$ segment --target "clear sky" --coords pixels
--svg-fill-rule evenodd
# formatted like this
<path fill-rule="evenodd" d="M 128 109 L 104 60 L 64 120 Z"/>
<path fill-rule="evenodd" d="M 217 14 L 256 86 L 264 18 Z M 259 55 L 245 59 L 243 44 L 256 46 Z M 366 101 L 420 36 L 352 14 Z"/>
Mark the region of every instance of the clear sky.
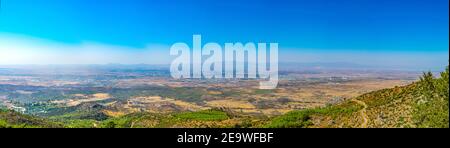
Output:
<path fill-rule="evenodd" d="M 40 54 L 72 56 L 80 50 L 93 56 L 107 51 L 115 58 L 107 57 L 89 60 L 77 62 L 96 63 L 166 63 L 169 46 L 177 42 L 192 42 L 192 34 L 201 34 L 205 42 L 279 42 L 281 60 L 292 62 L 349 62 L 367 64 L 410 66 L 421 64 L 425 67 L 447 66 L 448 61 L 449 37 L 449 0 L 443 0 L 251 0 L 85 0 L 1 0 L 0 17 L 0 64 L 21 64 L 33 62 L 24 60 L 25 55 L 32 59 Z M 145 57 L 126 59 L 119 55 L 140 56 L 145 52 L 153 55 L 150 60 Z M 37 61 L 33 63 L 53 63 L 50 61 L 42 62 Z"/>

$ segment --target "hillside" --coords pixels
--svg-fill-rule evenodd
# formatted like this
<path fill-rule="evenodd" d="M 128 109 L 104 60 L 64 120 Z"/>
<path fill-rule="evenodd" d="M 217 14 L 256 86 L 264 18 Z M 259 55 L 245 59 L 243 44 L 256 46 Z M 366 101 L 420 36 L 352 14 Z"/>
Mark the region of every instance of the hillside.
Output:
<path fill-rule="evenodd" d="M 0 128 L 55 128 L 62 127 L 62 125 L 48 120 L 21 114 L 11 111 L 4 110 L 0 110 Z"/>
<path fill-rule="evenodd" d="M 420 81 L 406 86 L 380 90 L 362 95 L 353 99 L 348 100 L 338 105 L 321 108 L 298 111 L 294 111 L 273 119 L 264 127 L 279 128 L 291 128 L 295 127 L 316 128 L 367 128 L 412 128 L 416 127 L 425 128 L 449 128 L 449 91 L 448 84 L 449 80 L 448 73 L 448 67 L 445 72 L 442 72 L 440 78 L 434 78 L 431 73 L 424 73 Z"/>
<path fill-rule="evenodd" d="M 90 105 L 82 105 L 81 108 L 94 108 L 87 111 L 84 110 L 68 114 L 53 116 L 49 118 L 41 118 L 20 114 L 12 111 L 0 110 L 0 128 L 52 128 L 59 127 L 78 128 L 82 127 L 93 128 L 132 128 L 177 127 L 207 127 L 230 128 L 251 128 L 255 127 L 272 128 L 398 128 L 432 127 L 439 128 L 449 128 L 449 110 L 448 67 L 445 72 L 442 72 L 439 78 L 435 78 L 431 73 L 425 73 L 418 82 L 405 86 L 380 90 L 365 94 L 355 98 L 346 100 L 339 104 L 327 106 L 327 107 L 293 111 L 283 115 L 270 118 L 265 117 L 245 116 L 226 109 L 214 109 L 195 112 L 165 113 L 135 113 L 118 117 L 108 117 L 103 114 L 101 108 Z"/>

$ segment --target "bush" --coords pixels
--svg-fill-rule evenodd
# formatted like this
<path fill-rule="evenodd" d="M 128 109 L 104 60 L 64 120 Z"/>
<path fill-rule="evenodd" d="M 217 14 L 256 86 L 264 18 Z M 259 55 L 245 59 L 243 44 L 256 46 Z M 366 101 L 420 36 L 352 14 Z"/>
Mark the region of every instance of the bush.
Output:
<path fill-rule="evenodd" d="M 203 111 L 195 112 L 190 112 L 177 114 L 176 113 L 175 118 L 183 120 L 190 120 L 209 121 L 219 121 L 229 119 L 227 113 L 221 111 L 213 110 L 207 110 Z"/>

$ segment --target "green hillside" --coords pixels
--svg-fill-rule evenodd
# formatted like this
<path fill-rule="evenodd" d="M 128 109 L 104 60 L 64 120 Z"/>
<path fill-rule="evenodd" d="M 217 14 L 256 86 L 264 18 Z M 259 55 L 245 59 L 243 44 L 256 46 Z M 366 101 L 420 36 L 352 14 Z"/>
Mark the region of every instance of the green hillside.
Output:
<path fill-rule="evenodd" d="M 43 119 L 21 114 L 11 111 L 4 110 L 0 110 L 0 128 L 55 128 L 62 127 L 62 125 L 54 122 L 52 122 L 46 119 Z"/>
<path fill-rule="evenodd" d="M 425 128 L 448 128 L 449 126 L 449 72 L 447 67 L 446 72 L 442 72 L 440 78 L 434 78 L 430 72 L 426 73 L 421 77 L 420 81 L 407 86 L 381 90 L 365 94 L 356 98 L 347 101 L 338 105 L 330 106 L 322 108 L 298 111 L 294 111 L 273 119 L 264 127 L 277 128 L 296 128 L 300 127 L 309 128 L 313 127 L 328 128 L 356 128 L 360 127 L 365 128 L 395 128 L 399 127 L 404 128 L 412 128 L 416 127 Z"/>

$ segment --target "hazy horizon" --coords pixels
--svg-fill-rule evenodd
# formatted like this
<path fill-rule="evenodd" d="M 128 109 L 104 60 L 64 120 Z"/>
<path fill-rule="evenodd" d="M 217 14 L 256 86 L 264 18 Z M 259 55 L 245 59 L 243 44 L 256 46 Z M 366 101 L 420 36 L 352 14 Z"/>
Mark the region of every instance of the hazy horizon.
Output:
<path fill-rule="evenodd" d="M 156 65 L 168 65 L 175 57 L 169 55 L 169 45 L 150 45 L 145 48 L 138 49 L 122 46 L 109 45 L 98 43 L 92 43 L 88 42 L 78 45 L 71 45 L 42 39 L 19 36 L 12 36 L 6 37 L 0 33 L 0 52 L 3 53 L 0 59 L 0 65 L 101 65 L 114 64 L 135 65 L 139 64 Z M 448 65 L 448 51 L 436 51 L 430 52 L 416 51 L 412 52 L 402 51 L 388 51 L 384 52 L 328 50 L 300 49 L 294 50 L 280 47 L 280 63 L 341 63 L 354 64 L 375 67 L 386 67 L 390 69 L 394 67 L 403 67 L 407 69 L 416 68 L 418 70 L 439 69 Z"/>

